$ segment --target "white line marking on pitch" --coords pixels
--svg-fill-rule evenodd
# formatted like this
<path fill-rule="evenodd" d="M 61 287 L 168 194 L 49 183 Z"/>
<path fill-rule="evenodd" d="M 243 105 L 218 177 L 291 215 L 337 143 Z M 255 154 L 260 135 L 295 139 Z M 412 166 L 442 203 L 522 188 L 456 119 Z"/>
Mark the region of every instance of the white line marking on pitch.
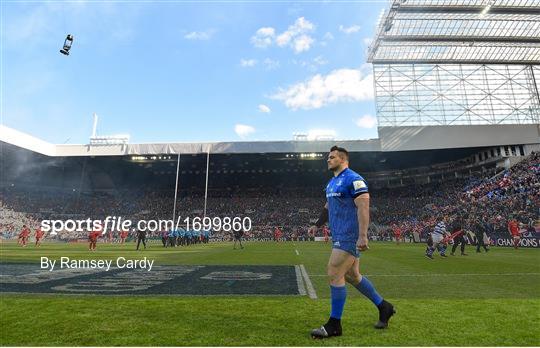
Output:
<path fill-rule="evenodd" d="M 441 276 L 521 276 L 540 275 L 540 273 L 510 273 L 488 274 L 467 273 L 459 274 L 453 274 L 450 273 L 446 274 L 367 274 L 364 276 L 375 277 L 428 277 L 432 276 L 436 277 Z M 326 277 L 326 274 L 319 274 L 313 275 L 312 273 L 311 277 Z"/>
<path fill-rule="evenodd" d="M 295 265 L 296 281 L 297 279 L 298 290 L 300 295 L 306 295 L 306 290 L 304 284 L 304 283 L 302 280 L 302 274 L 299 266 L 297 265 Z"/>
<path fill-rule="evenodd" d="M 303 264 L 301 264 L 300 267 L 304 280 L 306 284 L 308 294 L 311 299 L 317 299 L 317 295 L 306 270 Z"/>
<path fill-rule="evenodd" d="M 299 255 L 299 253 L 297 249 L 295 249 L 296 256 L 297 255 Z"/>

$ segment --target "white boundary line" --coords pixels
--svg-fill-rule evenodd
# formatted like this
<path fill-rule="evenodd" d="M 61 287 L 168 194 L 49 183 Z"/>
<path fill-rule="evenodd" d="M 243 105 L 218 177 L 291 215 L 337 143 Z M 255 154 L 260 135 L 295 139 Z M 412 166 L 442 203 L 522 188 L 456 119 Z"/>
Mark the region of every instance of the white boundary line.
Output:
<path fill-rule="evenodd" d="M 298 257 L 299 255 L 299 253 L 297 249 L 295 249 L 295 252 Z"/>
<path fill-rule="evenodd" d="M 306 295 L 306 290 L 304 284 L 304 283 L 302 280 L 302 274 L 299 266 L 297 265 L 295 265 L 296 281 L 297 279 L 298 290 L 299 294 L 303 296 Z"/>
<path fill-rule="evenodd" d="M 494 274 L 472 273 L 460 273 L 456 274 L 448 273 L 446 274 L 365 274 L 365 276 L 374 277 L 435 277 L 458 276 L 529 276 L 533 275 L 538 276 L 540 273 L 504 273 Z M 310 275 L 313 277 L 326 277 L 326 274 L 317 274 L 315 275 Z"/>
<path fill-rule="evenodd" d="M 300 267 L 301 271 L 305 281 L 308 294 L 311 299 L 317 299 L 317 295 L 306 270 L 303 264 L 301 264 Z"/>

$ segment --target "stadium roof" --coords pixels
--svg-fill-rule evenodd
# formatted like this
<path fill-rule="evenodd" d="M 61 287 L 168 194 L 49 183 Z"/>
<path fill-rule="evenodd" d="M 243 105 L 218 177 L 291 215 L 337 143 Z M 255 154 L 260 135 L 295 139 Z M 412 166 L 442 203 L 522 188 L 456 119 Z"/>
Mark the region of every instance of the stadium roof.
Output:
<path fill-rule="evenodd" d="M 379 64 L 416 63 L 439 64 L 449 63 L 482 64 L 540 64 L 540 1 L 536 0 L 393 0 L 389 9 L 384 14 L 379 22 L 376 36 L 370 48 L 368 62 Z"/>
<path fill-rule="evenodd" d="M 71 145 L 55 145 L 8 127 L 0 125 L 0 144 L 7 143 L 45 155 L 59 157 L 90 156 L 156 155 L 171 154 L 195 154 L 209 152 L 213 154 L 229 154 L 286 153 L 325 153 L 333 145 L 343 146 L 351 152 L 380 152 L 425 150 L 527 144 L 540 144 L 540 124 L 525 124 L 523 125 L 484 125 L 379 127 L 379 138 L 366 140 L 310 141 L 219 142 L 195 143 L 161 143 L 110 145 L 91 145 L 87 144 Z"/>
<path fill-rule="evenodd" d="M 380 151 L 380 144 L 379 139 L 363 140 L 317 141 L 292 141 L 218 142 L 182 143 L 184 142 L 164 143 L 122 144 L 112 145 L 99 145 L 81 144 L 67 145 L 63 144 L 55 145 L 11 128 L 0 125 L 0 141 L 40 153 L 49 156 L 109 156 L 132 155 L 173 154 L 222 153 L 291 153 L 314 152 L 327 152 L 330 147 L 337 144 L 355 152 L 374 151 Z"/>

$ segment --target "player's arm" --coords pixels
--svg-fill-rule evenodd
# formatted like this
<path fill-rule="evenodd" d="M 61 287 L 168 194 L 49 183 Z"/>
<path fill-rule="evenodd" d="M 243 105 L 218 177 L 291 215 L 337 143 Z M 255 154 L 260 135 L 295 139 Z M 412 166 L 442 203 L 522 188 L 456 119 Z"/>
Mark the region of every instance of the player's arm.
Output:
<path fill-rule="evenodd" d="M 354 202 L 357 207 L 357 215 L 359 227 L 359 238 L 357 242 L 357 246 L 359 250 L 363 251 L 368 249 L 368 239 L 367 235 L 369 223 L 369 205 L 370 197 L 368 192 L 366 192 L 361 194 L 354 199 Z"/>
<path fill-rule="evenodd" d="M 319 217 L 314 226 L 318 228 L 322 227 L 328 220 L 328 203 L 325 203 L 325 205 L 323 209 L 321 211 Z"/>
<path fill-rule="evenodd" d="M 328 204 L 326 201 L 324 208 L 321 210 L 320 215 L 318 219 L 315 223 L 314 225 L 309 228 L 308 232 L 313 233 L 314 233 L 328 221 Z"/>

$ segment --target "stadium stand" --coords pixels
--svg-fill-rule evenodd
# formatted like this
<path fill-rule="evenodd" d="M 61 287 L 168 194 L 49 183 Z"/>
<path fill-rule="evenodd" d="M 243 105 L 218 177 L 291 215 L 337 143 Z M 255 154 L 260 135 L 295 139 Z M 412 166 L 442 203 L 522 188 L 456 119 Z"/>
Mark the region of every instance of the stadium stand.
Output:
<path fill-rule="evenodd" d="M 444 215 L 450 216 L 462 210 L 475 212 L 491 224 L 495 235 L 506 235 L 506 222 L 512 216 L 516 216 L 525 225 L 534 225 L 539 216 L 540 196 L 540 155 L 534 152 L 522 161 L 508 169 L 494 174 L 494 170 L 487 171 L 482 175 L 473 175 L 467 178 L 450 177 L 445 180 L 422 185 L 412 184 L 395 187 L 377 188 L 372 189 L 372 220 L 370 235 L 372 239 L 392 239 L 390 224 L 398 224 L 405 232 L 405 236 L 412 237 L 413 232 L 422 237 L 431 230 L 437 216 Z M 3 187 L 0 198 L 2 210 L 0 229 L 4 238 L 15 237 L 24 223 L 36 229 L 41 219 L 91 218 L 104 219 L 107 215 L 121 216 L 132 221 L 171 218 L 173 207 L 173 198 L 169 190 L 134 189 L 82 190 L 21 184 Z M 252 220 L 253 230 L 246 234 L 248 238 L 271 241 L 275 226 L 281 226 L 285 239 L 308 240 L 307 228 L 317 217 L 324 200 L 320 187 L 263 187 L 215 189 L 210 191 L 207 203 L 207 216 L 217 217 L 236 216 L 242 217 L 249 216 Z M 177 216 L 203 216 L 204 192 L 196 189 L 181 190 L 177 202 Z M 86 233 L 59 234 L 59 239 L 85 238 Z M 213 239 L 229 239 L 229 234 L 222 231 L 213 234 Z M 157 231 L 149 236 L 157 238 L 161 233 Z M 413 168 L 408 172 L 415 173 L 421 169 Z"/>

